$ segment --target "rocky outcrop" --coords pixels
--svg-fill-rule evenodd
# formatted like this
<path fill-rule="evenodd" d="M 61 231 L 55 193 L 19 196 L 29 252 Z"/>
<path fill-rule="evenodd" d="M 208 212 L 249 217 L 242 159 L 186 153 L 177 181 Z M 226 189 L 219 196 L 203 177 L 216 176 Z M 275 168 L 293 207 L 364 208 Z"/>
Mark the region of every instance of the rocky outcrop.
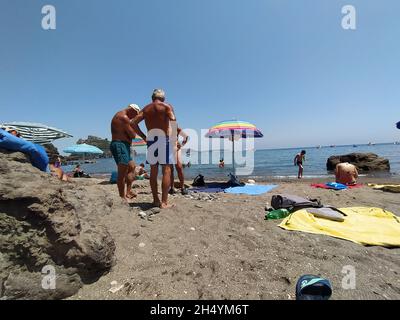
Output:
<path fill-rule="evenodd" d="M 335 170 L 337 163 L 347 162 L 352 164 L 357 167 L 359 172 L 384 171 L 390 171 L 390 165 L 389 160 L 381 157 L 373 153 L 352 153 L 347 155 L 333 156 L 329 157 L 327 161 L 327 170 Z"/>
<path fill-rule="evenodd" d="M 64 157 L 60 156 L 58 149 L 52 144 L 50 143 L 48 144 L 44 144 L 43 147 L 44 147 L 49 158 L 49 159 L 53 159 L 59 157 L 62 159 Z"/>
<path fill-rule="evenodd" d="M 103 151 L 103 155 L 95 157 L 111 157 L 111 153 L 109 148 L 110 146 L 110 142 L 108 139 L 104 139 L 94 136 L 89 135 L 87 139 L 79 139 L 77 142 L 77 144 L 84 144 L 84 143 L 98 147 L 99 149 Z"/>
<path fill-rule="evenodd" d="M 112 267 L 114 260 L 115 244 L 105 227 L 99 223 L 101 217 L 111 213 L 112 201 L 101 189 L 94 194 L 88 194 L 84 188 L 73 182 L 69 183 L 59 181 L 48 174 L 41 172 L 32 166 L 24 154 L 0 150 L 0 299 L 60 299 L 75 294 L 82 284 L 95 281 Z M 55 272 L 55 288 L 46 284 L 53 271 Z"/>

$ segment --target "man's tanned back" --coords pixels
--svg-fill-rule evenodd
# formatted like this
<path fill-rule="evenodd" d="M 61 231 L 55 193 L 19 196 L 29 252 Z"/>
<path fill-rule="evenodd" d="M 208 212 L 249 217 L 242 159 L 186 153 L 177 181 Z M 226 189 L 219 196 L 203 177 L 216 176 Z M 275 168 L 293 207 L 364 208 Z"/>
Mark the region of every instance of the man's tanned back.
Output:
<path fill-rule="evenodd" d="M 170 121 L 175 119 L 172 106 L 163 102 L 157 100 L 146 106 L 143 110 L 142 109 L 146 126 L 148 131 L 155 129 L 159 129 L 163 131 L 168 137 L 170 134 Z"/>

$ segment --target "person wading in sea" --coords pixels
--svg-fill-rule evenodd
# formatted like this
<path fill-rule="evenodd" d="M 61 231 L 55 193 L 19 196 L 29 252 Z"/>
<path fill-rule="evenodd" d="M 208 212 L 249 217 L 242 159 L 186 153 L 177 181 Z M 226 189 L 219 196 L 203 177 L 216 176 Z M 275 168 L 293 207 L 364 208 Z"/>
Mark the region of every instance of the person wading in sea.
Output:
<path fill-rule="evenodd" d="M 135 164 L 131 157 L 130 148 L 132 139 L 136 137 L 136 133 L 129 122 L 138 115 L 140 109 L 136 104 L 132 104 L 123 110 L 116 113 L 111 122 L 112 141 L 110 145 L 110 149 L 118 168 L 118 177 L 117 184 L 120 197 L 122 198 L 124 202 L 129 203 L 136 195 L 131 191 L 133 179 L 128 179 L 128 174 L 130 171 L 135 169 Z"/>
<path fill-rule="evenodd" d="M 303 166 L 303 162 L 305 162 L 305 157 L 306 151 L 304 150 L 303 149 L 300 153 L 295 156 L 294 161 L 294 165 L 299 167 L 298 172 L 298 179 L 301 179 L 303 176 L 303 171 L 304 167 Z"/>
<path fill-rule="evenodd" d="M 168 202 L 168 193 L 171 187 L 171 168 L 173 164 L 176 164 L 177 134 L 176 119 L 173 108 L 170 104 L 165 103 L 165 94 L 163 90 L 159 89 L 154 89 L 152 97 L 152 103 L 144 107 L 135 118 L 131 121 L 133 128 L 143 140 L 147 142 L 147 161 L 150 165 L 150 183 L 153 196 L 153 205 L 163 209 L 173 207 Z M 158 184 L 157 180 L 159 165 L 162 166 L 162 198 L 160 202 L 158 194 Z M 148 133 L 148 137 L 140 130 L 139 123 L 144 120 Z"/>

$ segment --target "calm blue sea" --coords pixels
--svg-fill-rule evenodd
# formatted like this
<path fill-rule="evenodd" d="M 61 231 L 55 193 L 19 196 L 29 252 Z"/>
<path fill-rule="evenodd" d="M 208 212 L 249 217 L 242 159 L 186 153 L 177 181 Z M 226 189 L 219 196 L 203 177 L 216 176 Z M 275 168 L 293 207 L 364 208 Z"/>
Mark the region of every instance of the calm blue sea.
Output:
<path fill-rule="evenodd" d="M 254 153 L 254 169 L 252 174 L 247 176 L 248 178 L 261 179 L 270 177 L 283 178 L 297 177 L 297 168 L 293 164 L 293 159 L 295 155 L 303 149 L 307 151 L 305 164 L 304 177 L 322 177 L 332 175 L 326 169 L 326 162 L 329 156 L 336 155 L 340 155 L 355 152 L 372 152 L 389 159 L 391 167 L 391 173 L 372 173 L 368 176 L 385 177 L 400 177 L 400 145 L 388 144 L 370 145 L 348 146 L 326 147 L 319 148 L 273 149 L 257 150 Z M 231 158 L 231 151 L 225 151 L 224 155 L 222 151 L 215 151 L 203 154 L 195 152 L 191 152 L 190 158 L 185 155 L 183 157 L 183 162 L 186 163 L 190 160 L 192 164 L 197 159 L 203 158 L 214 159 L 214 163 L 208 164 L 194 164 L 189 168 L 185 168 L 185 177 L 191 179 L 200 173 L 204 175 L 207 179 L 225 179 L 231 170 L 231 165 L 228 164 Z M 116 169 L 113 159 L 100 159 L 94 164 L 82 164 L 83 171 L 93 174 L 109 174 Z M 224 169 L 218 168 L 218 159 L 224 158 L 226 165 Z M 145 154 L 139 154 L 136 160 L 137 163 L 145 162 Z M 73 166 L 65 166 L 64 170 L 69 171 L 73 169 Z"/>

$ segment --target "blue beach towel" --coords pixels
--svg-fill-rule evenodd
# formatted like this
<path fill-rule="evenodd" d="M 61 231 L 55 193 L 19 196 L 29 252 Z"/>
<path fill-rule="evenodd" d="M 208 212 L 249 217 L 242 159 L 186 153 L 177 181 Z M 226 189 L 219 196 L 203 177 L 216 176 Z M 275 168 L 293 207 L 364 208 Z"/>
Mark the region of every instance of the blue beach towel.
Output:
<path fill-rule="evenodd" d="M 229 188 L 225 189 L 225 193 L 236 194 L 256 195 L 260 195 L 269 192 L 279 186 L 275 185 L 252 185 L 248 184 L 244 186 L 242 186 Z"/>
<path fill-rule="evenodd" d="M 326 187 L 327 186 L 335 190 L 342 190 L 347 189 L 347 186 L 346 185 L 334 182 L 329 182 L 331 183 L 326 183 Z"/>
<path fill-rule="evenodd" d="M 226 182 L 222 183 L 214 182 L 210 182 L 212 183 L 206 183 L 206 186 L 202 187 L 194 187 L 190 189 L 190 191 L 199 192 L 211 193 L 215 193 L 224 192 L 225 189 L 229 188 L 230 185 L 227 183 Z"/>

